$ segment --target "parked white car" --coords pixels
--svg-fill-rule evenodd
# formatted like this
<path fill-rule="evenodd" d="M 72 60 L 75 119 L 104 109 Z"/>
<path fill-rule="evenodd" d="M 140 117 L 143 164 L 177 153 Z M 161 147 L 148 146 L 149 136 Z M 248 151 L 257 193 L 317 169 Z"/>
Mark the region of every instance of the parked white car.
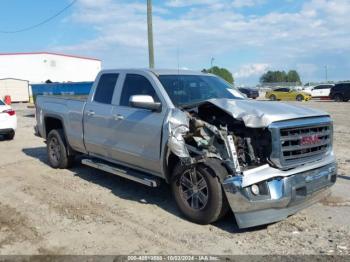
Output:
<path fill-rule="evenodd" d="M 312 87 L 304 88 L 304 91 L 310 93 L 312 96 L 312 98 L 325 98 L 329 97 L 330 92 L 331 88 L 335 85 L 329 84 L 323 84 Z"/>
<path fill-rule="evenodd" d="M 8 105 L 6 105 L 0 98 L 0 135 L 4 135 L 5 139 L 11 140 L 14 138 L 16 129 L 17 127 L 17 119 L 16 112 Z"/>

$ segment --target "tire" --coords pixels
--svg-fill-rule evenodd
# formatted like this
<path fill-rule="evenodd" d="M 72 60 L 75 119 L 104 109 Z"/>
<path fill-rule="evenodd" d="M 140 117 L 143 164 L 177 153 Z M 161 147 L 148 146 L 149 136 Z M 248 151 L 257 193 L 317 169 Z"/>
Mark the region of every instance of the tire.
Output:
<path fill-rule="evenodd" d="M 296 97 L 296 101 L 302 102 L 301 101 L 305 100 L 304 96 L 302 95 L 297 95 Z"/>
<path fill-rule="evenodd" d="M 228 206 L 219 178 L 219 174 L 217 174 L 220 170 L 214 170 L 205 164 L 198 164 L 194 170 L 183 166 L 179 163 L 174 169 L 171 184 L 172 191 L 177 205 L 179 209 L 188 220 L 200 224 L 207 224 L 215 222 L 221 217 L 225 215 L 228 210 Z M 197 182 L 193 193 L 193 186 L 191 190 L 189 188 L 195 184 L 190 181 L 191 177 L 196 178 Z M 188 191 L 192 192 L 192 197 L 188 197 Z M 201 190 L 198 186 L 202 186 Z"/>
<path fill-rule="evenodd" d="M 342 101 L 347 102 L 350 100 L 350 99 L 345 99 Z"/>
<path fill-rule="evenodd" d="M 344 100 L 342 95 L 338 94 L 334 95 L 334 101 L 337 102 L 343 102 Z"/>
<path fill-rule="evenodd" d="M 278 98 L 274 95 L 272 95 L 268 98 L 272 101 L 276 101 L 277 99 Z"/>
<path fill-rule="evenodd" d="M 9 133 L 4 136 L 6 140 L 13 140 L 15 136 L 15 131 L 13 131 Z"/>
<path fill-rule="evenodd" d="M 67 145 L 64 134 L 62 129 L 58 129 L 56 130 L 51 130 L 48 135 L 47 142 L 47 151 L 49 163 L 51 167 L 58 169 L 65 169 L 71 167 L 74 161 L 74 156 L 69 156 L 68 154 Z"/>

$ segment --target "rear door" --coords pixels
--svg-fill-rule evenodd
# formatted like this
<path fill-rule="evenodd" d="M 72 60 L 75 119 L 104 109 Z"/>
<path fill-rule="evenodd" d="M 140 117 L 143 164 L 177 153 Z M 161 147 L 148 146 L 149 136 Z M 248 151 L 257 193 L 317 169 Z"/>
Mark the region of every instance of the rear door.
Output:
<path fill-rule="evenodd" d="M 119 73 L 102 73 L 97 81 L 97 86 L 93 87 L 95 88 L 93 97 L 90 97 L 85 107 L 83 120 L 84 132 L 84 141 L 87 152 L 105 157 L 107 157 L 109 148 L 111 141 L 115 139 L 114 133 L 111 127 L 114 120 L 112 116 L 114 98 L 116 92 L 115 92 L 119 77 Z"/>
<path fill-rule="evenodd" d="M 113 113 L 114 117 L 113 128 L 117 139 L 111 148 L 111 157 L 120 161 L 126 164 L 138 167 L 154 173 L 160 173 L 161 168 L 160 157 L 161 152 L 162 130 L 164 120 L 166 113 L 166 103 L 160 92 L 156 87 L 154 80 L 148 74 L 140 73 L 135 73 L 131 74 L 126 74 L 120 96 L 119 105 L 114 108 Z M 157 112 L 138 108 L 131 107 L 129 104 L 130 97 L 134 95 L 148 95 L 152 96 L 155 102 L 162 102 L 162 108 L 161 112 Z"/>

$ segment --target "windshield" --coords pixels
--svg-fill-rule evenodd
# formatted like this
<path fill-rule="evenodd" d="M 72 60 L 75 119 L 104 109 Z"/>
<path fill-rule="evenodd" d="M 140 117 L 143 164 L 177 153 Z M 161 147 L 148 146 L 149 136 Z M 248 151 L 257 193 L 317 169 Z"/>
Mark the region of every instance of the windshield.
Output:
<path fill-rule="evenodd" d="M 0 105 L 5 105 L 5 104 L 0 98 Z"/>
<path fill-rule="evenodd" d="M 219 78 L 214 76 L 200 75 L 160 75 L 159 79 L 169 96 L 175 106 L 182 106 L 189 105 L 201 102 L 209 99 L 216 98 L 243 99 L 244 97 L 238 90 L 223 80 Z"/>

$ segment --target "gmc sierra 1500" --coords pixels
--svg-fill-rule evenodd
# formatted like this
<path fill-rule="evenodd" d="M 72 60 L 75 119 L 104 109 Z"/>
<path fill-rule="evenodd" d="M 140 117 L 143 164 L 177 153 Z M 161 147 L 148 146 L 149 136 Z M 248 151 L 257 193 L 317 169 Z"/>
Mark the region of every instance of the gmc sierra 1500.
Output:
<path fill-rule="evenodd" d="M 333 126 L 331 118 L 327 113 L 276 102 L 248 100 L 236 89 L 223 80 L 213 75 L 185 70 L 122 69 L 101 71 L 97 78 L 86 101 L 75 99 L 39 96 L 36 101 L 36 133 L 47 141 L 47 152 L 50 165 L 55 168 L 68 168 L 77 154 L 82 155 L 83 164 L 153 187 L 157 186 L 162 179 L 169 183 L 178 207 L 189 220 L 203 224 L 211 223 L 219 219 L 231 208 L 240 228 L 244 228 L 278 221 L 325 196 L 336 179 L 336 163 L 332 147 Z"/>

